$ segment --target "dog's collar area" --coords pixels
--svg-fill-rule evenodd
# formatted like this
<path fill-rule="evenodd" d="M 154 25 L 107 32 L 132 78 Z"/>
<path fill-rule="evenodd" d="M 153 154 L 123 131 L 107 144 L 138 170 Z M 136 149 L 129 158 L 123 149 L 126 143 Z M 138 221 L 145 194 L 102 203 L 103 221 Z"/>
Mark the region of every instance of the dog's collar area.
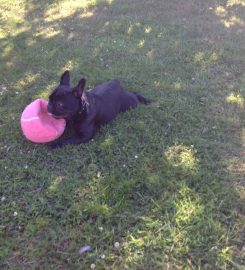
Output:
<path fill-rule="evenodd" d="M 90 105 L 89 104 L 86 98 L 81 97 L 81 103 L 82 105 L 80 110 L 78 114 L 81 115 L 85 110 L 86 112 L 86 108 Z"/>
<path fill-rule="evenodd" d="M 80 115 L 87 109 L 83 106 L 82 107 L 78 113 Z"/>

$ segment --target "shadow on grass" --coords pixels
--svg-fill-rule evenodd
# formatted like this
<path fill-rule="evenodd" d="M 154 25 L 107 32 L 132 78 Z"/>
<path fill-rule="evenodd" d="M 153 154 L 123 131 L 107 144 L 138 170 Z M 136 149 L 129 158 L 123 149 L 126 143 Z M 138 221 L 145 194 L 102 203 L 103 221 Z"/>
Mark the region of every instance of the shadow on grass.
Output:
<path fill-rule="evenodd" d="M 29 1 L 20 23 L 16 21 L 15 29 L 0 40 L 4 52 L 1 58 L 2 89 L 1 104 L 1 170 L 4 177 L 0 195 L 6 197 L 2 234 L 5 238 L 3 255 L 6 267 L 35 267 L 42 265 L 54 265 L 58 267 L 85 267 L 94 262 L 102 269 L 122 268 L 124 264 L 133 269 L 157 269 L 163 267 L 185 267 L 194 268 L 198 266 L 209 268 L 242 265 L 242 246 L 240 217 L 243 213 L 242 201 L 234 185 L 237 176 L 230 168 L 230 160 L 237 156 L 240 163 L 241 133 L 243 112 L 240 107 L 230 108 L 224 100 L 231 91 L 244 93 L 240 87 L 242 80 L 242 63 L 240 59 L 242 6 L 219 7 L 206 4 L 195 4 L 191 1 L 181 4 L 158 1 L 132 2 L 115 0 L 110 2 L 98 2 L 81 8 L 74 2 L 74 8 L 65 1 Z M 120 115 L 117 120 L 101 130 L 94 142 L 76 147 L 69 147 L 51 152 L 44 146 L 30 144 L 22 138 L 17 119 L 25 105 L 38 96 L 47 97 L 65 68 L 73 71 L 75 81 L 82 75 L 87 77 L 91 87 L 96 83 L 117 77 L 130 89 L 139 91 L 157 101 L 153 105 Z M 82 257 L 77 252 L 82 242 L 93 245 L 93 252 Z M 199 28 L 199 23 L 208 20 L 212 21 Z M 121 249 L 116 249 L 113 245 L 118 240 Z M 100 255 L 105 253 L 107 260 L 101 260 Z M 19 215 L 13 217 L 15 211 Z M 241 179 L 244 172 L 240 172 Z"/>

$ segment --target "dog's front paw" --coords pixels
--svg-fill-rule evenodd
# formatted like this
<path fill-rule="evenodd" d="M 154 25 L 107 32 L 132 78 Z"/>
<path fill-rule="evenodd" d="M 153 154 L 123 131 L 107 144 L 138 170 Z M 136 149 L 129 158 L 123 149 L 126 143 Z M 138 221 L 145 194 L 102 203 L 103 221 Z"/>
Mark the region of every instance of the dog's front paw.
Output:
<path fill-rule="evenodd" d="M 50 149 L 54 149 L 61 148 L 62 147 L 62 143 L 60 142 L 53 142 L 48 145 Z"/>

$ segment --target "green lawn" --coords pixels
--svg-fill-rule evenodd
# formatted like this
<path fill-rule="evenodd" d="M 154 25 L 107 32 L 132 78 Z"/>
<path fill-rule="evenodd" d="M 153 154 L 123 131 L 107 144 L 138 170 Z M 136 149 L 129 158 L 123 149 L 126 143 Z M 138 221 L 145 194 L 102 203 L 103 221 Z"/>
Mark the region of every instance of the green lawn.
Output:
<path fill-rule="evenodd" d="M 245 191 L 245 72 L 245 0 L 189 0 L 183 1 L 171 0 L 79 0 L 0 0 L 0 220 L 0 269 L 116 269 L 144 270 L 187 269 L 244 269 L 245 265 Z M 20 115 L 25 106 L 38 97 L 46 98 L 59 81 L 60 76 L 65 69 L 70 69 L 74 85 L 82 76 L 87 78 L 89 89 L 101 82 L 116 78 L 131 91 L 136 91 L 155 101 L 150 106 L 142 106 L 120 115 L 110 124 L 102 128 L 93 141 L 87 144 L 51 150 L 46 146 L 28 142 L 22 135 L 19 122 Z M 79 255 L 80 247 L 91 245 L 91 251 Z"/>

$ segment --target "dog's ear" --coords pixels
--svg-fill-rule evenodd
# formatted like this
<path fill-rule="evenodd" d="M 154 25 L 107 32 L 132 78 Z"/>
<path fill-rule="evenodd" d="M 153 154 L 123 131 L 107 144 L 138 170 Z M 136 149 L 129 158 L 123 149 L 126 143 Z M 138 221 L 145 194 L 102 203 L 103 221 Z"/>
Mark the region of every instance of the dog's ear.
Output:
<path fill-rule="evenodd" d="M 62 75 L 60 79 L 60 85 L 64 85 L 69 86 L 70 84 L 70 73 L 67 69 Z"/>
<path fill-rule="evenodd" d="M 72 91 L 75 96 L 78 97 L 82 97 L 85 87 L 86 83 L 86 81 L 84 78 L 80 80 L 78 84 L 73 90 L 74 91 Z"/>

